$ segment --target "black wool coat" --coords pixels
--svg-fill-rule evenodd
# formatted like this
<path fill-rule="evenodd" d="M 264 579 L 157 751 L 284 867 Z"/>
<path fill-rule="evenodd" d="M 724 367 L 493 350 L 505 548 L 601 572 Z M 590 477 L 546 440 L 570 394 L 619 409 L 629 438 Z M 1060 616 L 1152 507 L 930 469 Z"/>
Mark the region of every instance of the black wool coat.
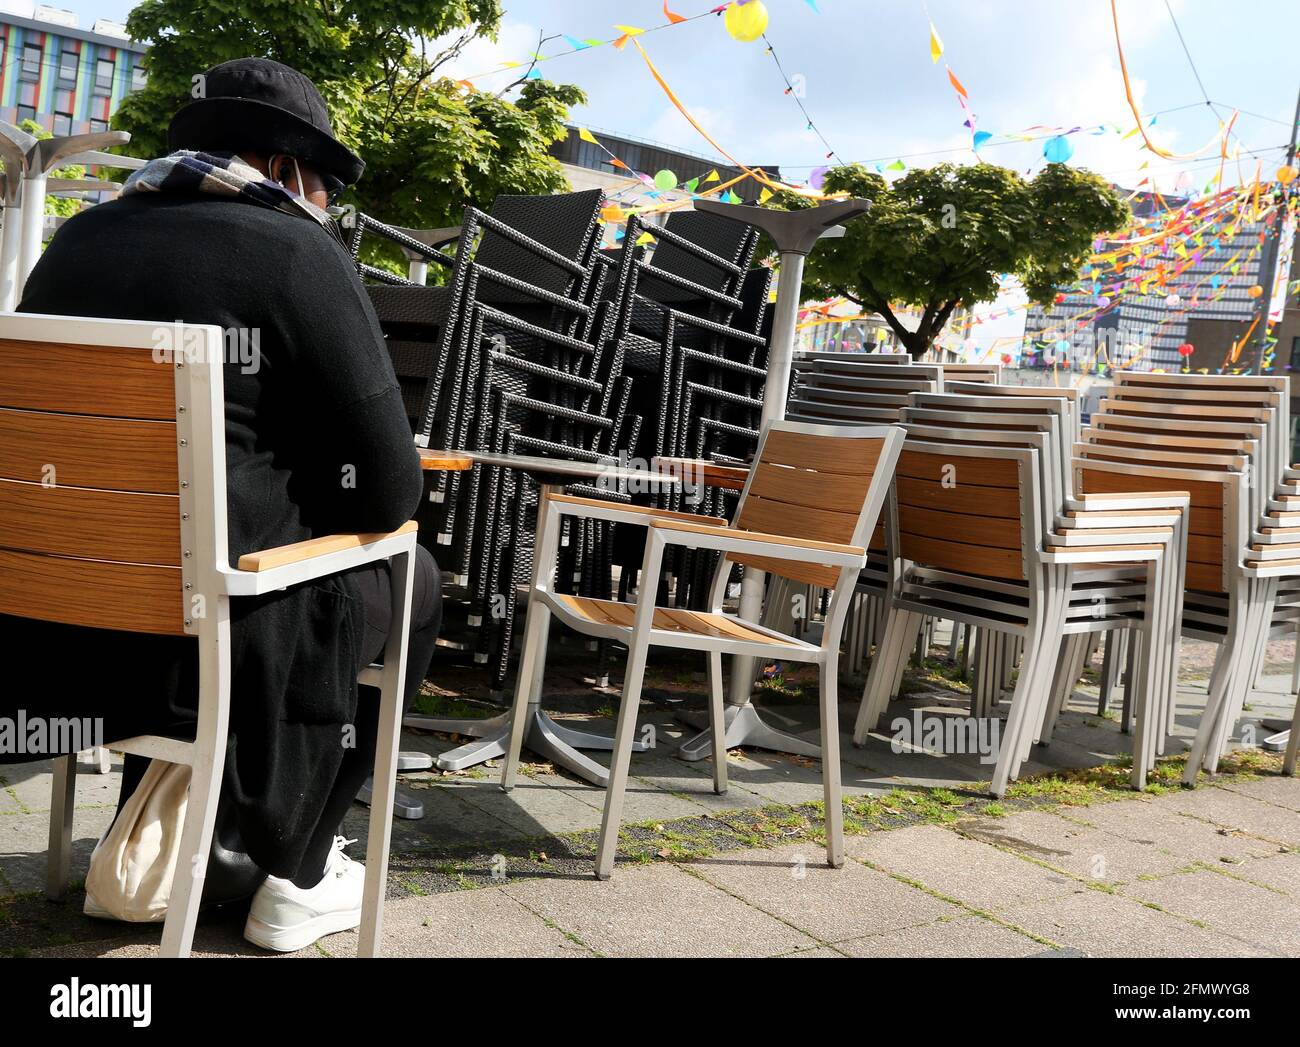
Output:
<path fill-rule="evenodd" d="M 347 253 L 324 229 L 308 219 L 235 199 L 185 193 L 140 194 L 96 206 L 70 219 L 54 238 L 28 279 L 19 309 L 26 312 L 215 325 L 244 336 L 244 360 L 230 352 L 224 366 L 230 560 L 233 565 L 241 554 L 332 533 L 388 531 L 413 517 L 423 489 L 418 457 L 378 322 Z M 294 877 L 344 758 L 346 727 L 355 722 L 362 606 L 353 582 L 344 575 L 263 597 L 232 599 L 232 716 L 224 797 L 236 805 L 239 830 L 251 859 L 272 875 Z M 195 707 L 197 672 L 193 640 L 114 633 L 0 617 L 0 647 L 17 652 L 24 669 L 0 694 L 0 716 L 17 710 L 105 717 L 108 736 L 185 730 Z"/>

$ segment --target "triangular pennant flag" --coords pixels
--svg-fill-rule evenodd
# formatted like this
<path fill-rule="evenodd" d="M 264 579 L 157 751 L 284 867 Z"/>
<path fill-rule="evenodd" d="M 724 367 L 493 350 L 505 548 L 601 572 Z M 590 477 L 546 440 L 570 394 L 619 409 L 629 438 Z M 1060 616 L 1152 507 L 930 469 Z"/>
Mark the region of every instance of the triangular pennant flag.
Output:
<path fill-rule="evenodd" d="M 930 39 L 929 44 L 932 63 L 937 63 L 942 55 L 944 50 L 942 42 L 934 26 L 930 22 Z"/>
<path fill-rule="evenodd" d="M 806 0 L 807 4 L 811 8 L 813 12 L 820 15 L 821 13 L 819 9 L 817 4 L 817 0 Z"/>
<path fill-rule="evenodd" d="M 541 71 L 535 68 L 526 73 L 525 79 L 530 80 L 538 80 L 543 79 L 543 75 Z"/>
<path fill-rule="evenodd" d="M 705 183 L 717 182 L 721 181 L 719 173 L 715 168 L 704 179 Z"/>
<path fill-rule="evenodd" d="M 694 192 L 698 186 L 699 182 L 698 176 L 690 179 L 682 186 L 688 192 Z"/>
<path fill-rule="evenodd" d="M 502 68 L 514 68 L 519 67 L 523 63 L 516 61 L 508 60 L 502 63 Z"/>
<path fill-rule="evenodd" d="M 686 18 L 673 12 L 669 9 L 667 0 L 664 0 L 663 7 L 664 14 L 670 23 L 675 24 L 686 21 Z"/>
<path fill-rule="evenodd" d="M 617 50 L 622 50 L 630 39 L 645 32 L 643 28 L 621 25 L 614 25 L 623 35 L 622 35 L 612 43 Z"/>
<path fill-rule="evenodd" d="M 626 170 L 631 170 L 628 166 L 616 157 L 610 157 L 609 162 L 615 167 Z"/>
<path fill-rule="evenodd" d="M 768 188 L 764 187 L 760 193 L 759 200 L 760 204 L 766 203 L 774 195 Z"/>
<path fill-rule="evenodd" d="M 897 171 L 901 171 L 906 170 L 906 165 L 900 158 L 887 166 L 886 170 Z"/>
<path fill-rule="evenodd" d="M 969 98 L 968 93 L 962 84 L 949 68 L 947 73 L 950 83 L 962 98 Z"/>
<path fill-rule="evenodd" d="M 578 127 L 578 133 L 581 140 L 593 144 L 599 145 L 598 141 L 592 133 L 586 127 Z"/>
<path fill-rule="evenodd" d="M 564 39 L 572 49 L 577 50 L 586 49 L 593 45 L 589 43 L 566 34 L 562 34 Z"/>
<path fill-rule="evenodd" d="M 652 242 L 654 238 L 652 234 L 648 232 L 643 232 L 637 239 L 635 242 L 638 246 L 644 245 Z"/>

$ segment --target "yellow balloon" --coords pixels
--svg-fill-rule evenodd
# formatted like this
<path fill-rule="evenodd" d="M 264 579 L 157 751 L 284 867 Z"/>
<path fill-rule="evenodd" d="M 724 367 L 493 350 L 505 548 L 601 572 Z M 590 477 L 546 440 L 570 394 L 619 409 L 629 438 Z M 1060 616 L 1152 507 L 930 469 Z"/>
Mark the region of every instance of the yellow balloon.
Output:
<path fill-rule="evenodd" d="M 733 38 L 742 42 L 751 42 L 761 38 L 769 22 L 769 14 L 762 0 L 747 0 L 747 2 L 732 3 L 726 10 L 724 17 L 726 29 Z"/>
<path fill-rule="evenodd" d="M 1284 186 L 1290 184 L 1297 176 L 1299 172 L 1296 167 L 1287 165 L 1279 168 L 1276 174 L 1277 180 Z"/>

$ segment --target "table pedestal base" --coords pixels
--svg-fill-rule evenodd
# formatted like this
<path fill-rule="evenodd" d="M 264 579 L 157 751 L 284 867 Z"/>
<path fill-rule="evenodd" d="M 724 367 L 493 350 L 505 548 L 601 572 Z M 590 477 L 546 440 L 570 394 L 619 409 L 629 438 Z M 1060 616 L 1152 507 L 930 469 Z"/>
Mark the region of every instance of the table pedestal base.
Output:
<path fill-rule="evenodd" d="M 724 709 L 726 748 L 759 748 L 771 751 L 820 758 L 821 747 L 794 735 L 769 726 L 750 702 L 742 705 L 727 705 Z M 683 760 L 694 762 L 712 755 L 712 731 L 706 727 L 701 733 L 686 741 L 679 747 L 678 756 Z M 707 725 L 707 714 L 687 713 L 678 718 L 694 725 Z"/>
<path fill-rule="evenodd" d="M 529 704 L 524 746 L 537 755 L 600 787 L 608 785 L 608 769 L 583 755 L 578 749 L 613 750 L 613 738 L 564 726 L 552 719 L 536 704 Z M 504 755 L 509 741 L 510 717 L 509 713 L 482 719 L 444 719 L 414 715 L 404 717 L 403 726 L 469 736 L 475 740 L 442 754 L 436 761 L 436 767 L 445 771 L 461 770 Z M 634 751 L 644 751 L 649 747 L 640 741 L 633 744 Z"/>

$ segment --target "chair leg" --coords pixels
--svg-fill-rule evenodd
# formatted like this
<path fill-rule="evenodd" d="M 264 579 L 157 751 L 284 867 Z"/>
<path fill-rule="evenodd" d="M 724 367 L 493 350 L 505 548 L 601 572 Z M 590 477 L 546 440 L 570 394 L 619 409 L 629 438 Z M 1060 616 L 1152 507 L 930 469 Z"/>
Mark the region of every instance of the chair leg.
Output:
<path fill-rule="evenodd" d="M 49 842 L 47 860 L 46 896 L 52 900 L 59 900 L 66 892 L 70 878 L 70 859 L 77 766 L 77 755 L 73 754 L 54 759 L 52 796 L 49 826 Z"/>
<path fill-rule="evenodd" d="M 820 724 L 827 864 L 834 869 L 844 865 L 844 840 L 837 686 L 838 682 L 838 655 L 833 651 L 826 661 L 819 666 Z"/>
<path fill-rule="evenodd" d="M 1282 773 L 1288 776 L 1295 776 L 1297 769 L 1297 755 L 1300 750 L 1300 698 L 1298 698 L 1290 732 L 1287 748 L 1285 752 Z"/>
<path fill-rule="evenodd" d="M 710 721 L 713 745 L 714 777 L 714 792 L 719 795 L 725 794 L 728 788 L 726 735 L 722 662 L 722 652 L 708 652 L 709 703 Z"/>
<path fill-rule="evenodd" d="M 365 958 L 379 955 L 383 929 L 383 903 L 385 895 L 403 705 L 408 643 L 408 624 L 413 588 L 413 555 L 409 552 L 392 557 L 391 562 L 392 617 L 385 651 L 373 777 L 374 784 L 369 819 L 358 955 Z"/>
<path fill-rule="evenodd" d="M 610 879 L 615 863 L 621 815 L 635 732 L 643 678 L 648 651 L 649 627 L 648 619 L 645 629 L 635 629 L 629 641 L 629 655 L 613 746 L 613 752 L 600 831 L 596 865 L 596 877 L 602 880 Z M 640 597 L 653 605 L 653 592 L 646 592 Z"/>

